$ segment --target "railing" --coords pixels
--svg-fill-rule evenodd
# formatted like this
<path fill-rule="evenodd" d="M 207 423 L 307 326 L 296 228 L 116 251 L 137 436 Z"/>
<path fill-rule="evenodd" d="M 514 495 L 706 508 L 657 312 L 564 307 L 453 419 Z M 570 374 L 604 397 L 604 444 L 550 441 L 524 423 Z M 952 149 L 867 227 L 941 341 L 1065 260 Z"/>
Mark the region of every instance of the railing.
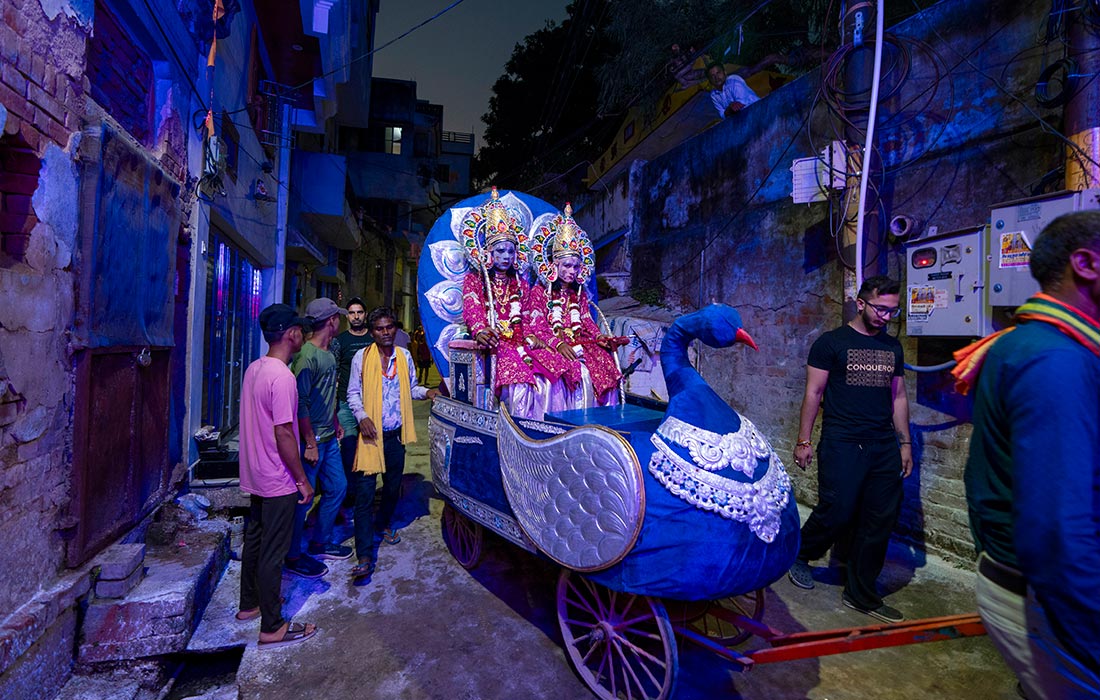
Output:
<path fill-rule="evenodd" d="M 444 142 L 467 143 L 473 143 L 474 138 L 474 134 L 470 133 L 447 131 L 442 131 L 442 139 Z"/>

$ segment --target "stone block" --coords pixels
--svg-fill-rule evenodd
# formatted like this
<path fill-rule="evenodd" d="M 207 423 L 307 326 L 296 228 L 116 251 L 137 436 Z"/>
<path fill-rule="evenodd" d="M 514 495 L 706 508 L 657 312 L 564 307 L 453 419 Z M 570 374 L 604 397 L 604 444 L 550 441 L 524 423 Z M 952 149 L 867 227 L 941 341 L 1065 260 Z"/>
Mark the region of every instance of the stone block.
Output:
<path fill-rule="evenodd" d="M 134 588 L 144 576 L 144 567 L 139 566 L 122 580 L 97 580 L 95 588 L 96 596 L 102 598 L 122 598 Z"/>
<path fill-rule="evenodd" d="M 130 576 L 142 563 L 145 557 L 145 543 L 136 543 L 134 544 L 117 544 L 110 547 L 97 557 L 94 564 L 100 566 L 99 580 L 123 580 Z"/>
<path fill-rule="evenodd" d="M 121 600 L 95 600 L 86 610 L 78 651 L 78 661 L 83 665 L 183 652 L 228 559 L 227 537 L 225 533 L 183 529 L 178 535 L 177 545 L 147 546 L 145 560 L 146 576 Z"/>

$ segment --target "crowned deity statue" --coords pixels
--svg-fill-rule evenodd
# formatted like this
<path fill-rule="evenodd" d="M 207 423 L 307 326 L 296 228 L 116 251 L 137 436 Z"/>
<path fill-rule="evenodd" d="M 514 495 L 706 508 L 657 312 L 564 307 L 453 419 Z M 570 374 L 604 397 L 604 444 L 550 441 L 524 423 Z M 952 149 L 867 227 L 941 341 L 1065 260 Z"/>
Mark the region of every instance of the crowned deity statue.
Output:
<path fill-rule="evenodd" d="M 523 315 L 524 299 L 531 289 L 525 278 L 529 254 L 527 233 L 500 200 L 497 188 L 493 186 L 490 201 L 469 213 L 461 228 L 463 241 L 472 267 L 463 280 L 463 319 L 472 338 L 492 355 L 494 392 L 514 417 L 542 419 L 547 409 L 551 383 L 558 380 L 567 367 L 561 358 L 545 351 L 536 338 L 526 330 Z"/>
<path fill-rule="evenodd" d="M 567 362 L 567 369 L 551 387 L 549 410 L 554 411 L 609 405 L 619 401 L 619 386 L 622 376 L 612 352 L 628 341 L 624 338 L 603 334 L 593 318 L 584 284 L 594 273 L 594 250 L 587 234 L 573 221 L 571 205 L 567 203 L 564 212 L 536 230 L 531 240 L 531 258 L 539 279 L 526 298 L 525 313 L 529 328 L 540 346 L 544 346 Z"/>

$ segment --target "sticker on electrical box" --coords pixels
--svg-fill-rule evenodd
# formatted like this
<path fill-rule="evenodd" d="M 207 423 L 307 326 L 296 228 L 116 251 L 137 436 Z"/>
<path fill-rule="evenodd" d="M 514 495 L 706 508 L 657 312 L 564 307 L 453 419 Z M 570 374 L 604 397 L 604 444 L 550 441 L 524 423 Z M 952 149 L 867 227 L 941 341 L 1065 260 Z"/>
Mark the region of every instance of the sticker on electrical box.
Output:
<path fill-rule="evenodd" d="M 1024 231 L 1002 233 L 1000 237 L 1000 248 L 999 267 L 1003 269 L 1025 267 L 1029 266 L 1031 251 L 1031 246 Z"/>
<path fill-rule="evenodd" d="M 944 309 L 948 308 L 948 290 L 941 288 L 935 288 L 935 295 L 934 308 L 939 309 Z"/>
<path fill-rule="evenodd" d="M 907 314 L 910 318 L 917 317 L 928 317 L 936 306 L 936 287 L 929 285 L 927 286 L 910 286 Z"/>

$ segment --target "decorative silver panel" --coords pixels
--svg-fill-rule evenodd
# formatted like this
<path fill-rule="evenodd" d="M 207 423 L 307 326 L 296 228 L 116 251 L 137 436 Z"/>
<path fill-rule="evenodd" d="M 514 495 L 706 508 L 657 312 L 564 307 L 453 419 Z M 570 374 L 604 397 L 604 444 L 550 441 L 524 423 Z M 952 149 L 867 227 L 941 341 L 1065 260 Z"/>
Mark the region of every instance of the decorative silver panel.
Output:
<path fill-rule="evenodd" d="M 442 397 L 437 397 L 432 403 L 432 414 L 437 415 L 458 424 L 467 429 L 487 435 L 496 437 L 498 417 L 495 413 L 476 408 L 465 403 Z"/>
<path fill-rule="evenodd" d="M 455 437 L 456 427 L 432 414 L 429 418 L 430 456 L 433 484 L 436 490 L 470 518 L 517 545 L 531 552 L 538 552 L 536 546 L 527 538 L 514 518 L 454 489 L 450 482 L 450 464 L 452 444 L 480 441 L 476 436 Z M 438 397 L 433 403 L 433 414 L 450 419 L 446 408 L 435 410 L 443 403 L 455 403 L 448 399 Z M 476 423 L 476 417 L 467 414 L 462 417 L 471 418 Z M 497 416 L 491 416 L 495 427 Z M 472 410 L 479 414 L 485 414 L 485 411 Z"/>
<path fill-rule="evenodd" d="M 643 474 L 638 458 L 624 438 L 614 431 L 600 426 L 584 426 L 544 440 L 535 440 L 525 436 L 502 407 L 498 424 L 498 449 L 504 486 L 516 518 L 526 534 L 544 554 L 566 567 L 580 571 L 595 571 L 614 565 L 632 549 L 638 536 L 645 513 Z"/>

